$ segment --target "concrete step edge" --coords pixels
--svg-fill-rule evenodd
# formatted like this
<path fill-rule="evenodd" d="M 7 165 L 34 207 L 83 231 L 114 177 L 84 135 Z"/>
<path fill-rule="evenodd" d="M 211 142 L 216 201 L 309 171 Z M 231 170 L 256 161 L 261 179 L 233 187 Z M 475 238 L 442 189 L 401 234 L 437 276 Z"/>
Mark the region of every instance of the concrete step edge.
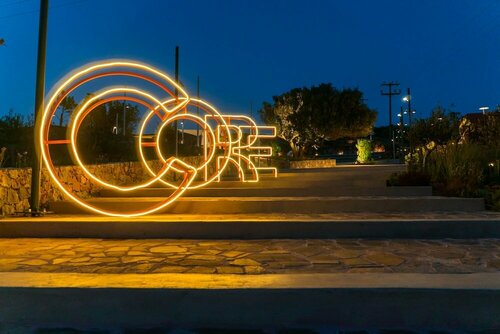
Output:
<path fill-rule="evenodd" d="M 44 273 L 22 272 L 0 272 L 0 288 L 87 288 L 164 289 L 218 289 L 222 290 L 239 289 L 429 289 L 452 290 L 491 290 L 500 291 L 500 273 L 439 274 L 405 273 L 326 273 L 239 275 L 233 274 L 178 274 L 174 273 L 162 274 L 100 274 L 78 273 Z"/>

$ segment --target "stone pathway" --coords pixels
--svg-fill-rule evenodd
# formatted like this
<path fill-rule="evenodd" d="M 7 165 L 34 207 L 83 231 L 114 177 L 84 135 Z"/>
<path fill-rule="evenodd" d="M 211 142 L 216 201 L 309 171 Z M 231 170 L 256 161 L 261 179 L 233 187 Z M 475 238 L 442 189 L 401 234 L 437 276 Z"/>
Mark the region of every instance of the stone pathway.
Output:
<path fill-rule="evenodd" d="M 500 272 L 500 239 L 489 239 L 457 240 L 453 239 L 435 240 L 414 240 L 392 239 L 383 240 L 353 239 L 323 240 L 314 239 L 306 240 L 220 240 L 213 241 L 193 240 L 152 240 L 52 239 L 0 239 L 0 271 L 99 273 L 209 273 L 232 274 L 311 273 L 350 273 L 373 272 L 396 273 L 453 273 Z"/>

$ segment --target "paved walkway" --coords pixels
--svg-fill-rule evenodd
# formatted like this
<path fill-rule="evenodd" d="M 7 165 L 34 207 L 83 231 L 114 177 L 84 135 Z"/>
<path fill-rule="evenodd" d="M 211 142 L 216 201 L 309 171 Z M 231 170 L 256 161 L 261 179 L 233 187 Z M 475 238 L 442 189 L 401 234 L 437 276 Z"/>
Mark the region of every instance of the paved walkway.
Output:
<path fill-rule="evenodd" d="M 322 240 L 232 240 L 228 241 L 172 240 L 112 240 L 90 239 L 0 239 L 0 272 L 53 272 L 90 273 L 195 273 L 218 274 L 265 274 L 298 273 L 465 273 L 500 272 L 500 239 L 485 239 L 463 240 L 448 239 L 442 240 L 403 240 L 399 239 L 378 240 L 356 239 Z"/>

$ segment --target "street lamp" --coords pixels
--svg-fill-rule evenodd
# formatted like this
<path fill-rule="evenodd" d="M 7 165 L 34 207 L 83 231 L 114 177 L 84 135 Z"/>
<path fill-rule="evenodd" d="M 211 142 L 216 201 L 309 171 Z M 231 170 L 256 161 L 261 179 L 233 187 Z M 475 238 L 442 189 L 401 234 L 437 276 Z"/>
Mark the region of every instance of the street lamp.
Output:
<path fill-rule="evenodd" d="M 485 106 L 483 106 L 478 109 L 481 110 L 484 115 L 488 109 L 489 111 L 489 107 Z"/>
<path fill-rule="evenodd" d="M 184 144 L 184 123 L 185 122 L 181 121 L 181 144 Z"/>
<path fill-rule="evenodd" d="M 128 108 L 129 110 L 130 106 L 129 104 L 124 102 L 123 113 L 123 128 L 122 133 L 124 137 L 126 134 L 126 113 Z"/>
<path fill-rule="evenodd" d="M 412 123 L 412 114 L 414 114 L 414 112 L 411 107 L 411 102 L 412 98 L 410 90 L 408 86 L 406 96 L 403 97 L 403 101 L 407 103 L 408 120 L 408 124 L 411 129 Z M 410 166 L 412 162 L 413 147 L 412 138 L 410 135 L 409 139 L 410 153 Z"/>

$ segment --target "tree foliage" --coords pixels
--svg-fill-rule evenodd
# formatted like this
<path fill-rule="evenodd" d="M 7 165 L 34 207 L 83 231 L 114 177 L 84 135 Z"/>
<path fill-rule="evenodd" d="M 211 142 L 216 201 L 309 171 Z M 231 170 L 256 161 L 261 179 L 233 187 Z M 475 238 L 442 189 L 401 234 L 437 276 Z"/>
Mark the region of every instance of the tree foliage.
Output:
<path fill-rule="evenodd" d="M 363 103 L 363 93 L 357 89 L 346 89 L 340 90 L 329 84 L 322 84 L 308 88 L 295 88 L 278 96 L 273 96 L 273 103 L 264 102 L 259 112 L 264 122 L 269 125 L 277 126 L 277 135 L 290 144 L 294 157 L 302 157 L 309 148 L 318 146 L 325 140 L 334 140 L 347 137 L 352 138 L 367 136 L 372 130 L 376 117 L 376 112 Z"/>
<path fill-rule="evenodd" d="M 12 111 L 0 118 L 0 150 L 3 152 L 2 157 L 2 167 L 24 167 L 29 164 L 29 160 L 32 155 L 33 149 L 33 141 L 32 120 L 24 117 Z"/>
<path fill-rule="evenodd" d="M 460 131 L 460 138 L 462 142 L 473 143 L 492 146 L 500 148 L 500 109 L 497 111 L 490 112 L 483 114 L 470 114 L 465 116 L 460 123 L 459 129 Z"/>
<path fill-rule="evenodd" d="M 84 120 L 81 126 L 78 136 L 78 143 L 79 149 L 86 162 L 95 163 L 117 161 L 127 161 L 136 159 L 135 154 L 134 133 L 140 118 L 139 111 L 137 106 L 128 106 L 126 109 L 126 116 L 125 135 L 123 135 L 123 130 L 124 104 L 120 101 L 114 101 L 98 107 L 89 114 Z M 118 119 L 118 129 L 115 127 Z"/>
<path fill-rule="evenodd" d="M 59 120 L 59 126 L 63 126 L 64 118 L 65 114 L 70 114 L 74 109 L 77 105 L 73 96 L 66 96 L 61 102 L 59 106 L 60 111 Z"/>
<path fill-rule="evenodd" d="M 426 119 L 417 119 L 408 132 L 408 137 L 413 146 L 417 148 L 418 159 L 424 168 L 425 166 L 428 155 L 437 148 L 444 145 L 451 141 L 458 142 L 459 136 L 459 130 L 460 116 L 458 112 L 449 111 L 438 105 L 432 112 L 431 116 Z"/>

